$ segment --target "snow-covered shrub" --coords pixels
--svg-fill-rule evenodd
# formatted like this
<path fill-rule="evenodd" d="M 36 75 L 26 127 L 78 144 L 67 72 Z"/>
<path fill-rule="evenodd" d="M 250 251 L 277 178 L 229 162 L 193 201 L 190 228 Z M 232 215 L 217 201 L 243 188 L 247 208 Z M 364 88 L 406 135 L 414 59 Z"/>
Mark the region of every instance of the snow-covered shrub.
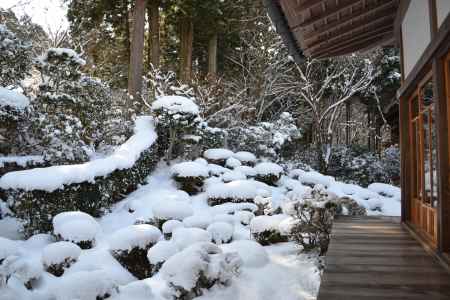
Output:
<path fill-rule="evenodd" d="M 17 242 L 3 237 L 0 237 L 0 266 L 4 260 L 10 256 L 17 255 L 19 252 L 19 248 Z"/>
<path fill-rule="evenodd" d="M 207 160 L 210 164 L 214 164 L 219 165 L 223 167 L 225 166 L 227 159 L 231 158 L 234 154 L 233 152 L 227 149 L 220 148 L 217 148 L 213 149 L 209 149 L 204 152 L 203 155 Z"/>
<path fill-rule="evenodd" d="M 32 65 L 31 52 L 31 43 L 27 42 L 21 40 L 4 25 L 0 24 L 0 86 L 6 87 L 9 86 L 18 86 L 21 80 L 22 80 L 28 75 Z"/>
<path fill-rule="evenodd" d="M 238 218 L 240 223 L 243 225 L 249 225 L 251 221 L 255 216 L 255 214 L 251 212 L 247 211 L 239 211 L 235 212 L 236 217 Z"/>
<path fill-rule="evenodd" d="M 260 194 L 261 190 L 257 183 L 253 181 L 245 180 L 237 180 L 227 183 L 219 183 L 211 185 L 207 188 L 206 192 L 208 199 L 208 204 L 211 206 L 217 205 L 229 202 L 237 203 L 246 202 L 253 202 L 254 198 Z"/>
<path fill-rule="evenodd" d="M 207 227 L 207 231 L 211 234 L 212 240 L 214 243 L 219 245 L 222 244 L 231 242 L 233 234 L 233 226 L 228 223 L 224 222 L 216 222 L 211 224 Z"/>
<path fill-rule="evenodd" d="M 95 240 L 100 230 L 100 226 L 94 218 L 88 214 L 78 211 L 73 211 L 69 212 L 64 212 L 57 215 L 53 218 L 53 233 L 58 239 L 74 243 L 81 247 L 83 249 L 87 249 L 92 248 L 95 244 Z"/>
<path fill-rule="evenodd" d="M 148 250 L 147 257 L 148 261 L 150 264 L 150 276 L 152 276 L 158 272 L 161 268 L 164 262 L 168 260 L 172 256 L 176 254 L 179 250 L 175 243 L 172 241 L 168 241 L 162 240 L 164 241 L 160 241 Z"/>
<path fill-rule="evenodd" d="M 151 225 L 145 224 L 133 225 L 120 229 L 111 236 L 108 242 L 112 254 L 119 262 L 126 269 L 132 274 L 139 279 L 143 279 L 152 276 L 152 269 L 148 262 L 147 255 L 148 250 L 156 244 L 162 237 L 161 231 L 157 228 Z"/>
<path fill-rule="evenodd" d="M 193 215 L 188 217 L 183 220 L 183 222 L 184 226 L 190 228 L 194 227 L 197 228 L 206 229 L 213 221 L 213 219 L 211 215 L 207 214 L 195 214 Z"/>
<path fill-rule="evenodd" d="M 73 243 L 69 242 L 61 241 L 49 245 L 44 248 L 42 254 L 42 262 L 44 267 L 46 271 L 58 277 L 62 276 L 65 270 L 69 268 L 72 264 L 76 262 L 81 253 L 81 248 L 77 245 Z"/>
<path fill-rule="evenodd" d="M 294 219 L 289 229 L 289 237 L 302 246 L 304 252 L 319 251 L 320 255 L 324 255 L 328 248 L 333 220 L 336 210 L 335 196 L 326 191 L 322 185 L 316 185 L 310 192 L 302 198 L 292 203 L 290 213 Z"/>
<path fill-rule="evenodd" d="M 239 166 L 233 169 L 236 171 L 238 171 L 244 174 L 249 178 L 254 178 L 256 176 L 256 172 L 254 168 L 249 166 L 245 166 Z"/>
<path fill-rule="evenodd" d="M 168 200 L 166 201 L 161 201 L 155 204 L 152 209 L 154 217 L 153 219 L 154 225 L 161 229 L 163 225 L 166 221 L 172 220 L 176 220 L 181 221 L 187 217 L 191 216 L 193 214 L 193 210 L 189 203 L 183 201 L 177 200 Z"/>
<path fill-rule="evenodd" d="M 241 166 L 242 164 L 239 160 L 233 157 L 231 157 L 227 159 L 225 165 L 228 168 L 232 169 L 236 167 Z"/>
<path fill-rule="evenodd" d="M 24 222 L 24 233 L 28 236 L 40 232 L 52 232 L 52 217 L 64 211 L 83 211 L 95 217 L 99 217 L 112 205 L 137 188 L 143 182 L 156 166 L 159 160 L 156 142 L 144 150 L 139 154 L 129 150 L 137 147 L 132 143 L 120 150 L 120 168 L 114 169 L 114 164 L 103 165 L 100 158 L 91 162 L 98 161 L 102 168 L 82 168 L 73 165 L 74 170 L 88 170 L 93 177 L 76 176 L 71 172 L 65 172 L 63 176 L 54 176 L 50 169 L 45 176 L 34 175 L 37 170 L 30 170 L 33 179 L 28 180 L 18 180 L 14 172 L 4 175 L 0 180 L 0 189 L 6 202 L 13 213 Z M 151 136 L 152 132 L 146 129 L 139 136 L 134 135 L 130 140 L 141 141 L 142 136 Z M 124 150 L 134 154 L 130 159 L 124 160 Z M 112 170 L 95 177 L 96 170 Z M 68 182 L 60 185 L 55 183 L 62 181 L 60 177 L 69 178 Z M 61 169 L 69 168 L 73 166 L 62 166 Z M 7 184 L 5 176 L 11 179 Z M 109 157 L 104 158 L 110 162 Z M 47 178 L 54 177 L 51 181 Z M 43 184 L 44 188 L 38 187 Z"/>
<path fill-rule="evenodd" d="M 400 179 L 400 161 L 401 163 L 400 154 L 400 150 L 398 146 L 399 145 L 394 145 L 387 148 L 382 152 L 381 157 L 383 164 L 385 172 L 387 173 L 390 179 L 390 183 L 395 185 L 399 185 Z"/>
<path fill-rule="evenodd" d="M 338 215 L 359 216 L 363 216 L 367 215 L 367 209 L 363 207 L 358 204 L 358 202 L 353 199 L 349 197 L 341 197 L 335 201 L 336 205 L 336 214 Z"/>
<path fill-rule="evenodd" d="M 164 234 L 164 238 L 167 240 L 171 239 L 173 231 L 176 229 L 184 226 L 183 222 L 182 222 L 178 220 L 169 220 L 165 222 L 164 222 L 162 226 L 162 233 Z"/>
<path fill-rule="evenodd" d="M 176 228 L 172 234 L 172 240 L 176 245 L 180 249 L 184 249 L 196 243 L 203 242 L 211 242 L 212 238 L 210 233 L 204 229 L 196 228 Z"/>
<path fill-rule="evenodd" d="M 275 186 L 279 179 L 280 179 L 283 172 L 283 168 L 279 165 L 274 163 L 267 162 L 263 162 L 256 165 L 254 169 L 255 169 L 256 174 L 255 179 L 259 181 L 263 182 L 269 185 Z"/>
<path fill-rule="evenodd" d="M 225 172 L 221 177 L 223 181 L 224 182 L 226 183 L 239 180 L 246 180 L 247 178 L 247 176 L 243 173 L 239 171 L 235 170 L 227 172 Z"/>
<path fill-rule="evenodd" d="M 201 138 L 201 145 L 203 150 L 208 149 L 221 148 L 225 147 L 226 140 L 227 136 L 227 130 L 220 128 L 211 127 L 205 122 L 201 122 L 197 128 L 197 133 Z"/>
<path fill-rule="evenodd" d="M 253 237 L 256 241 L 262 245 L 268 245 L 288 241 L 288 237 L 282 234 L 279 229 L 279 224 L 288 216 L 282 215 L 266 216 L 258 216 L 252 219 L 250 223 L 250 230 Z"/>
<path fill-rule="evenodd" d="M 199 110 L 193 99 L 180 96 L 162 96 L 152 103 L 152 110 L 157 119 L 158 125 L 159 143 L 166 144 L 167 154 L 168 160 L 171 160 L 174 154 L 182 154 L 188 152 L 187 149 L 176 151 L 176 146 L 183 146 L 182 137 L 188 135 L 195 133 L 196 128 L 200 121 Z"/>
<path fill-rule="evenodd" d="M 270 122 L 262 122 L 257 124 L 257 125 L 245 127 L 237 127 L 228 129 L 227 144 L 231 149 L 249 151 L 256 154 L 258 156 L 270 157 L 275 158 L 280 155 L 290 155 L 291 150 L 295 149 L 297 143 L 301 137 L 301 131 L 296 125 L 294 120 L 290 114 L 286 112 L 279 115 L 278 120 L 272 123 Z"/>
<path fill-rule="evenodd" d="M 203 181 L 209 176 L 209 173 L 207 167 L 199 163 L 195 162 L 184 162 L 175 165 L 171 167 L 172 178 L 179 184 L 179 188 L 184 191 L 192 195 L 198 193 L 203 185 Z"/>
<path fill-rule="evenodd" d="M 41 277 L 43 273 L 42 265 L 40 261 L 36 259 L 32 259 L 21 256 L 9 256 L 0 266 L 0 290 L 2 289 L 2 285 L 7 282 L 9 283 L 9 280 L 13 278 L 17 282 L 21 283 L 25 288 L 29 290 L 33 289 L 38 281 Z"/>
<path fill-rule="evenodd" d="M 200 243 L 187 248 L 171 257 L 162 266 L 161 271 L 163 278 L 168 282 L 169 286 L 173 291 L 173 296 L 177 299 L 190 300 L 203 295 L 204 291 L 210 289 L 215 286 L 217 287 L 229 285 L 232 278 L 238 275 L 242 262 L 239 256 L 235 253 L 223 253 L 218 247 L 213 244 L 207 243 Z"/>
<path fill-rule="evenodd" d="M 228 244 L 221 245 L 221 249 L 226 253 L 230 253 L 234 252 L 238 253 L 241 258 L 243 262 L 243 266 L 253 268 L 260 268 L 265 266 L 269 262 L 269 258 L 265 248 L 258 243 L 254 241 L 248 240 L 238 240 L 232 242 Z"/>
<path fill-rule="evenodd" d="M 247 166 L 254 166 L 254 163 L 255 165 L 257 159 L 255 155 L 253 153 L 246 151 L 239 151 L 237 152 L 232 156 L 240 161 L 242 165 Z"/>
<path fill-rule="evenodd" d="M 90 300 L 104 300 L 117 293 L 118 287 L 116 283 L 111 279 L 110 274 L 103 270 L 92 270 L 90 271 L 79 271 L 62 276 L 60 281 L 55 285 L 53 287 L 53 293 L 57 300 L 77 299 Z"/>

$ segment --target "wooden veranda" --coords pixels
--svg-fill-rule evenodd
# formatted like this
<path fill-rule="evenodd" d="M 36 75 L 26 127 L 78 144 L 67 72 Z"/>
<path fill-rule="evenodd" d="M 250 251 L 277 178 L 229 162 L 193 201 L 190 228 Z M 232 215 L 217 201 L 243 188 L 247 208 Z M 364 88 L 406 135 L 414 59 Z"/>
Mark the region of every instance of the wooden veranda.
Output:
<path fill-rule="evenodd" d="M 359 299 L 364 300 L 387 299 L 391 300 L 410 299 L 425 300 L 450 299 L 450 273 L 440 265 L 437 259 L 427 253 L 424 249 L 409 233 L 400 223 L 400 218 L 378 217 L 338 217 L 333 226 L 331 243 L 326 258 L 326 265 L 319 294 L 318 300 L 340 300 Z"/>

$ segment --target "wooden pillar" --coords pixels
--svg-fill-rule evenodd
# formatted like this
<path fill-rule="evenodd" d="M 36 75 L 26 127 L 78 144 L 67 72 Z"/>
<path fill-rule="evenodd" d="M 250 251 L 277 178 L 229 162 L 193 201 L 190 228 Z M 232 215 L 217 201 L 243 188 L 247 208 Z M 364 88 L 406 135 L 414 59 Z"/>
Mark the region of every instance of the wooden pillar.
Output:
<path fill-rule="evenodd" d="M 446 87 L 446 74 L 445 74 L 443 61 L 436 57 L 433 61 L 434 93 L 436 99 L 435 103 L 436 117 L 437 142 L 438 156 L 438 210 L 438 252 L 450 252 L 450 199 L 449 176 L 449 157 L 448 124 L 448 101 Z"/>
<path fill-rule="evenodd" d="M 411 181 L 410 154 L 411 148 L 409 144 L 409 120 L 408 116 L 409 114 L 408 99 L 404 98 L 400 98 L 399 103 L 399 131 L 400 135 L 399 142 L 401 157 L 401 178 L 400 182 L 401 186 L 401 221 L 405 222 L 412 219 L 410 217 L 411 185 L 410 186 Z"/>

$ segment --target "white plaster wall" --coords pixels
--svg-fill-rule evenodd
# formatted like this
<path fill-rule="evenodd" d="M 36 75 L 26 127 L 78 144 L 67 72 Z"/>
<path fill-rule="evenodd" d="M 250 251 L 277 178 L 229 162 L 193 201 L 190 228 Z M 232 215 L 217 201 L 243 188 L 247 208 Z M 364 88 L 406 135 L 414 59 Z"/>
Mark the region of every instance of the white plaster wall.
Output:
<path fill-rule="evenodd" d="M 427 0 L 411 0 L 410 4 L 402 23 L 402 33 L 404 70 L 406 78 L 430 42 L 431 40 L 430 26 L 429 7 Z M 450 2 L 450 0 L 442 0 L 446 1 Z"/>
<path fill-rule="evenodd" d="M 450 0 L 436 0 L 437 19 L 438 27 L 441 26 L 441 25 L 447 16 L 450 12 Z"/>

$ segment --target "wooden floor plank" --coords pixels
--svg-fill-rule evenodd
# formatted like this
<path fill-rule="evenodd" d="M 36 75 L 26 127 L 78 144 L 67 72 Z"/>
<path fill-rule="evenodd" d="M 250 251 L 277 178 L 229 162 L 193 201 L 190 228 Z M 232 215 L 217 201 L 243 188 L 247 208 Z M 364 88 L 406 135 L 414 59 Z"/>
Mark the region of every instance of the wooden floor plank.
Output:
<path fill-rule="evenodd" d="M 318 300 L 341 300 L 356 299 L 367 300 L 378 299 L 403 300 L 407 299 L 416 300 L 450 300 L 450 274 L 431 257 L 425 251 L 400 225 L 398 218 L 374 217 L 348 217 L 336 219 L 333 229 L 330 246 L 326 258 L 326 265 L 319 293 Z"/>

